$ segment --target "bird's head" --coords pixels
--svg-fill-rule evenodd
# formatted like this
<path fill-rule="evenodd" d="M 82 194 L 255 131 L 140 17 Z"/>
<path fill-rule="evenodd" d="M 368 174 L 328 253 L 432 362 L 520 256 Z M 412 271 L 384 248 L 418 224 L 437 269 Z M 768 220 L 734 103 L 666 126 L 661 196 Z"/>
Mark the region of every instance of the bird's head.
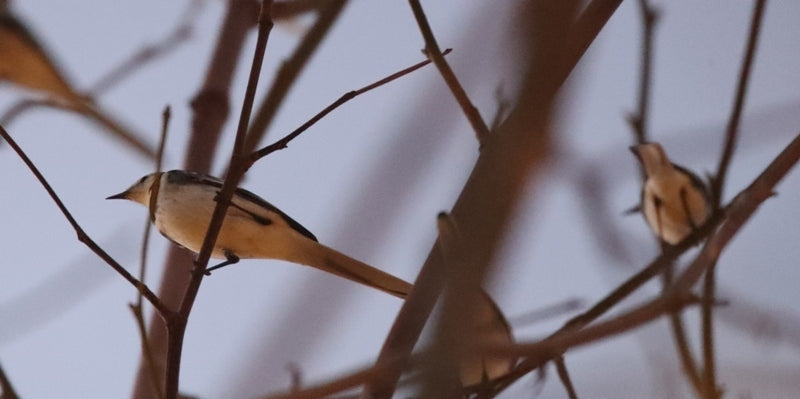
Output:
<path fill-rule="evenodd" d="M 107 197 L 106 199 L 127 199 L 149 207 L 149 203 L 153 185 L 158 183 L 162 173 L 158 172 L 156 173 L 152 173 L 144 176 L 137 181 L 126 190 L 118 194 Z"/>
<path fill-rule="evenodd" d="M 647 176 L 652 176 L 660 171 L 672 169 L 672 165 L 669 159 L 660 144 L 656 143 L 645 143 L 630 147 L 630 149 L 642 165 Z"/>

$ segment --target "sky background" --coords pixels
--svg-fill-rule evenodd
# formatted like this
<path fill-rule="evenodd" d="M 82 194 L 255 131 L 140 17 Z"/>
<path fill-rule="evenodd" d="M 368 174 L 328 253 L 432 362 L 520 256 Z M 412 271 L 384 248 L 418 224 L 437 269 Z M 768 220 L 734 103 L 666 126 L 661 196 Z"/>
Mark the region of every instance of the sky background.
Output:
<path fill-rule="evenodd" d="M 436 237 L 435 214 L 452 206 L 478 156 L 475 136 L 434 68 L 427 68 L 356 99 L 335 111 L 283 150 L 257 163 L 243 183 L 310 229 L 324 244 L 412 281 Z M 627 148 L 633 140 L 625 116 L 635 108 L 641 24 L 635 2 L 626 0 L 611 19 L 571 77 L 562 96 L 554 154 L 544 176 L 526 194 L 487 287 L 509 318 L 573 298 L 592 304 L 656 255 L 657 248 L 641 217 L 621 215 L 639 200 L 636 163 Z M 0 147 L 0 254 L 0 360 L 22 397 L 129 397 L 138 362 L 139 338 L 127 304 L 136 298 L 134 289 L 84 247 L 36 180 L 6 144 Z M 180 390 L 206 398 L 251 397 L 288 388 L 287 364 L 296 364 L 309 385 L 372 363 L 401 304 L 394 298 L 307 268 L 276 261 L 245 261 L 204 281 L 187 329 Z M 718 268 L 720 296 L 731 303 L 718 311 L 718 377 L 731 398 L 786 398 L 800 391 L 800 268 L 796 267 L 800 251 L 800 175 L 795 170 L 777 187 L 778 195 L 767 201 L 726 250 Z M 703 174 L 715 168 L 747 33 L 752 1 L 700 1 L 654 2 L 662 12 L 656 34 L 650 131 L 676 162 Z M 153 169 L 151 163 L 76 115 L 36 108 L 6 127 L 51 183 L 83 228 L 129 270 L 136 271 L 145 209 L 130 203 L 104 201 Z M 421 60 L 422 39 L 406 2 L 353 0 L 349 4 L 287 98 L 267 136 L 272 140 L 287 133 L 343 94 Z M 169 33 L 183 14 L 187 2 L 77 0 L 69 2 L 12 2 L 13 10 L 30 25 L 78 89 L 86 88 L 135 51 Z M 740 143 L 730 169 L 726 200 L 746 186 L 791 139 L 800 128 L 800 29 L 796 23 L 800 2 L 769 1 L 746 105 Z M 101 105 L 156 143 L 163 106 L 173 106 L 164 168 L 181 167 L 191 114 L 188 103 L 201 84 L 224 10 L 223 2 L 208 1 L 197 18 L 191 40 L 138 72 L 98 99 Z M 442 0 L 422 2 L 441 47 L 455 49 L 448 59 L 484 118 L 491 121 L 497 106 L 494 94 L 498 86 L 513 88 L 517 71 L 507 45 L 517 1 Z M 593 398 L 687 398 L 666 323 L 658 322 L 637 331 L 569 352 L 567 359 L 579 396 Z M 290 53 L 310 19 L 279 23 L 269 39 L 261 87 L 263 93 L 282 60 Z M 608 206 L 600 210 L 614 221 L 614 235 L 600 238 L 586 216 L 586 181 L 600 185 Z M 543 398 L 566 397 L 553 372 L 539 389 L 529 377 L 512 387 L 504 397 L 513 398 L 538 389 Z M 231 115 L 238 115 L 255 38 L 250 35 L 232 92 Z M 568 315 L 514 329 L 520 342 L 553 332 Z M 153 235 L 148 284 L 156 288 L 167 241 Z M 224 169 L 232 143 L 236 120 L 228 120 L 214 172 Z M 5 84 L 0 87 L 0 110 L 31 94 Z M 655 283 L 621 306 L 625 308 L 656 293 Z M 601 248 L 610 238 L 625 250 L 614 258 Z M 695 312 L 688 312 L 689 331 L 698 332 Z"/>

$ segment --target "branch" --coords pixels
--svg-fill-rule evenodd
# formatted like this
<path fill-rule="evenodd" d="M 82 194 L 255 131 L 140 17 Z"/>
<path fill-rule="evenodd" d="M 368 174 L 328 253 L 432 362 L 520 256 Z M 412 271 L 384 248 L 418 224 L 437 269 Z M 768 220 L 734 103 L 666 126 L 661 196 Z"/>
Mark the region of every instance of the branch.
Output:
<path fill-rule="evenodd" d="M 229 93 L 245 40 L 257 21 L 259 5 L 255 0 L 231 0 L 226 3 L 227 9 L 201 86 L 191 102 L 193 113 L 191 124 L 191 133 L 182 169 L 208 173 L 212 164 L 222 128 L 228 116 Z M 167 256 L 160 281 L 159 296 L 168 306 L 175 309 L 179 307 L 190 278 L 186 271 L 192 267 L 192 257 L 190 253 L 172 245 Z M 157 357 L 156 372 L 164 376 L 166 368 L 166 354 L 169 346 L 165 321 L 154 316 L 150 318 L 148 338 Z M 140 362 L 132 397 L 136 399 L 149 399 L 157 395 L 151 389 L 147 364 Z"/>
<path fill-rule="evenodd" d="M 482 143 L 489 133 L 489 129 L 481 117 L 479 112 L 470 100 L 465 91 L 447 62 L 446 61 L 438 45 L 422 8 L 418 0 L 408 0 L 411 8 L 426 44 L 425 53 L 434 63 L 459 104 L 461 108 L 473 129 L 479 142 Z"/>
<path fill-rule="evenodd" d="M 550 146 L 549 119 L 553 97 L 574 65 L 564 60 L 578 62 L 568 58 L 562 45 L 568 21 L 572 21 L 574 2 L 558 2 L 541 1 L 529 3 L 518 18 L 533 29 L 524 33 L 530 40 L 525 41 L 526 48 L 520 49 L 528 63 L 516 107 L 494 133 L 487 137 L 469 178 L 450 213 L 462 232 L 466 254 L 474 268 L 462 273 L 474 273 L 474 278 L 483 281 L 522 192 L 530 181 L 538 175 L 539 167 L 546 161 Z M 412 351 L 435 303 L 444 281 L 442 254 L 437 245 L 433 247 L 414 283 L 414 288 L 404 303 L 383 346 L 377 362 L 405 355 Z M 365 394 L 377 399 L 389 398 L 393 393 L 403 368 L 397 367 L 387 377 L 371 381 L 365 388 Z"/>
<path fill-rule="evenodd" d="M 159 399 L 163 399 L 164 395 L 163 386 L 157 369 L 152 346 L 148 336 L 147 331 L 142 304 L 142 295 L 140 290 L 136 304 L 130 304 L 129 306 L 136 320 L 142 347 L 143 356 L 146 363 L 153 390 Z M 149 207 L 149 216 L 145 221 L 140 257 L 140 265 L 139 280 L 144 283 L 146 274 L 147 256 L 149 244 L 150 233 L 152 225 L 151 220 L 155 220 L 153 215 L 154 207 Z M 162 115 L 162 126 L 160 139 L 156 159 L 155 171 L 160 172 L 162 168 L 163 156 L 171 112 L 169 106 L 166 106 Z"/>
<path fill-rule="evenodd" d="M 88 97 L 95 97 L 112 88 L 124 80 L 134 72 L 138 70 L 148 63 L 153 61 L 168 54 L 186 41 L 191 37 L 193 29 L 193 24 L 200 12 L 201 7 L 196 4 L 202 4 L 195 0 L 187 3 L 186 9 L 179 22 L 174 29 L 161 39 L 153 43 L 145 45 L 107 73 L 91 86 L 87 93 Z"/>
<path fill-rule="evenodd" d="M 20 399 L 9 379 L 5 373 L 1 364 L 0 366 L 0 398 L 5 399 Z"/>
<path fill-rule="evenodd" d="M 282 63 L 264 99 L 257 109 L 251 123 L 247 136 L 245 147 L 245 153 L 250 153 L 257 147 L 266 134 L 269 127 L 281 104 L 323 39 L 324 39 L 346 4 L 346 0 L 330 0 L 326 2 L 320 2 L 321 7 L 318 12 L 317 18 L 314 24 L 307 32 L 290 57 Z"/>
<path fill-rule="evenodd" d="M 427 60 L 418 63 L 361 88 L 353 91 L 347 92 L 335 101 L 292 132 L 272 144 L 251 153 L 244 169 L 248 169 L 257 161 L 275 151 L 286 148 L 290 142 L 335 109 L 356 97 L 369 91 L 391 82 L 429 64 L 431 60 Z M 449 49 L 442 54 L 447 54 L 451 51 Z"/>
<path fill-rule="evenodd" d="M 773 189 L 788 172 L 800 159 L 800 134 L 794 139 L 747 188 L 737 195 L 725 209 L 712 216 L 712 221 L 724 214 L 724 219 L 714 233 L 709 237 L 700 253 L 678 278 L 669 291 L 663 293 L 660 297 L 610 320 L 590 327 L 580 328 L 590 321 L 578 317 L 579 322 L 567 325 L 546 339 L 529 344 L 520 344 L 497 350 L 499 354 L 528 356 L 513 372 L 497 385 L 502 389 L 529 371 L 540 366 L 568 349 L 638 327 L 663 315 L 681 308 L 692 301 L 691 289 L 709 267 L 715 264 L 722 251 L 737 232 L 752 215 L 761 203 L 773 195 Z M 658 260 L 668 255 L 668 251 L 655 260 L 650 266 L 658 264 Z"/>
<path fill-rule="evenodd" d="M 203 244 L 195 262 L 195 267 L 178 311 L 174 316 L 167 320 L 168 334 L 166 381 L 166 399 L 175 399 L 178 394 L 179 377 L 181 354 L 187 321 L 195 300 L 224 218 L 234 192 L 245 170 L 243 166 L 245 137 L 256 91 L 266 46 L 273 24 L 269 16 L 272 0 L 263 0 L 259 17 L 259 25 L 258 36 L 250 74 L 241 112 L 233 150 L 230 163 L 231 169 L 225 180 L 218 196 L 218 201 L 208 227 Z"/>
<path fill-rule="evenodd" d="M 631 115 L 629 119 L 635 138 L 636 144 L 642 144 L 648 142 L 648 136 L 647 125 L 649 112 L 651 75 L 652 75 L 653 34 L 658 18 L 658 12 L 651 6 L 647 0 L 638 0 L 639 8 L 642 24 L 642 45 L 639 88 L 638 93 L 638 108 L 635 114 Z"/>
<path fill-rule="evenodd" d="M 717 172 L 711 182 L 711 193 L 715 206 L 718 206 L 722 199 L 724 185 L 729 167 L 736 144 L 747 90 L 752 68 L 766 1 L 758 0 L 754 6 L 749 35 L 738 82 L 733 106 L 728 122 L 723 152 L 718 165 Z M 703 392 L 706 398 L 716 399 L 721 396 L 716 380 L 716 368 L 714 354 L 713 325 L 713 306 L 716 285 L 715 278 L 715 272 L 716 268 L 714 263 L 708 270 L 706 274 L 703 292 L 703 300 L 701 310 L 704 369 L 703 378 Z"/>
<path fill-rule="evenodd" d="M 721 203 L 723 188 L 730 162 L 735 148 L 738 135 L 742 111 L 750 77 L 764 11 L 766 0 L 757 0 L 754 6 L 747 46 L 743 60 L 738 82 L 733 106 L 726 130 L 726 139 L 722 155 L 719 162 L 716 173 L 711 182 L 711 190 L 712 198 L 716 204 Z"/>
<path fill-rule="evenodd" d="M 83 243 L 91 250 L 107 263 L 113 269 L 138 290 L 142 291 L 142 294 L 159 312 L 163 318 L 172 313 L 144 283 L 138 280 L 107 253 L 93 240 L 88 235 L 77 222 L 58 196 L 35 165 L 25 153 L 11 137 L 2 125 L 0 127 L 0 135 L 4 138 L 23 161 L 42 185 L 56 204 L 59 209 L 76 232 L 78 240 Z"/>

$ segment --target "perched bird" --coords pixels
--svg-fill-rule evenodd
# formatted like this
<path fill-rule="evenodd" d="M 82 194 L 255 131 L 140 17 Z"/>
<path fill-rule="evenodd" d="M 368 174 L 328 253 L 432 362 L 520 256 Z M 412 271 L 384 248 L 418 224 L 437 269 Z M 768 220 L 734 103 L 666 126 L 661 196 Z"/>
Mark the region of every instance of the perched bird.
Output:
<path fill-rule="evenodd" d="M 405 297 L 410 290 L 410 284 L 389 274 L 349 257 L 318 242 L 315 236 L 293 219 L 260 197 L 239 187 L 233 197 L 211 256 L 234 264 L 239 258 L 278 259 L 314 267 L 386 292 L 396 296 Z M 222 186 L 222 181 L 207 175 L 179 170 L 147 174 L 125 191 L 106 199 L 126 199 L 145 205 L 150 209 L 152 222 L 166 238 L 196 253 L 200 251 L 205 236 L 216 204 L 216 198 Z"/>
<path fill-rule="evenodd" d="M 260 197 L 239 187 L 232 198 L 212 253 L 212 257 L 227 260 L 221 264 L 236 263 L 240 258 L 277 259 L 307 265 L 385 292 L 400 298 L 407 297 L 412 287 L 409 283 L 345 255 L 318 242 L 315 236 L 293 219 Z M 149 208 L 152 222 L 166 238 L 196 253 L 200 250 L 217 202 L 216 198 L 223 184 L 221 180 L 202 174 L 179 170 L 147 174 L 125 191 L 107 198 L 132 200 Z M 513 340 L 510 328 L 503 314 L 489 296 L 484 291 L 475 309 L 475 320 L 479 323 L 478 338 L 495 344 L 511 344 Z M 492 379 L 507 373 L 515 363 L 515 359 L 491 357 L 481 358 L 467 357 L 459 365 L 463 386 L 476 386 L 485 378 Z"/>
<path fill-rule="evenodd" d="M 671 245 L 676 245 L 691 234 L 709 218 L 712 212 L 711 199 L 707 186 L 697 176 L 685 168 L 671 163 L 660 144 L 656 143 L 646 143 L 630 147 L 631 151 L 636 155 L 643 168 L 645 176 L 642 191 L 640 208 L 649 227 L 660 240 Z"/>
<path fill-rule="evenodd" d="M 43 92 L 61 104 L 85 116 L 130 145 L 143 154 L 154 158 L 155 152 L 152 146 L 146 143 L 142 139 L 102 110 L 90 99 L 78 93 L 69 82 L 48 53 L 27 27 L 11 11 L 6 0 L 0 0 L 0 79 L 30 90 Z"/>

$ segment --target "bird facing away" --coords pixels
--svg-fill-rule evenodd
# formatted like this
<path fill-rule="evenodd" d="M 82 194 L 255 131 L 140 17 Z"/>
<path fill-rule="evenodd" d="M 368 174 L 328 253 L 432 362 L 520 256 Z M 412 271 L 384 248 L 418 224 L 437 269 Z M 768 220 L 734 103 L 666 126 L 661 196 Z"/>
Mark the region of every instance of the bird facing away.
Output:
<path fill-rule="evenodd" d="M 237 188 L 232 198 L 211 256 L 234 264 L 239 258 L 278 259 L 310 266 L 382 291 L 403 299 L 407 297 L 412 287 L 409 283 L 345 255 L 318 242 L 315 236 L 293 219 L 260 197 L 242 188 Z M 125 199 L 139 203 L 149 208 L 152 222 L 166 238 L 196 253 L 200 250 L 217 203 L 216 198 L 223 184 L 221 180 L 202 174 L 179 170 L 147 174 L 123 192 L 106 199 Z M 509 344 L 514 341 L 510 328 L 504 316 L 488 294 L 482 292 L 481 299 L 473 310 L 478 326 L 477 338 L 497 344 Z M 481 383 L 485 377 L 492 379 L 509 372 L 515 361 L 512 357 L 464 357 L 459 366 L 463 386 L 473 386 Z"/>
<path fill-rule="evenodd" d="M 314 235 L 293 219 L 260 197 L 239 187 L 233 196 L 212 253 L 212 258 L 225 259 L 234 263 L 239 259 L 277 259 L 310 266 L 403 298 L 410 292 L 411 284 L 347 256 L 319 243 Z M 151 214 L 151 220 L 163 236 L 197 254 L 200 250 L 216 204 L 216 198 L 222 186 L 222 181 L 206 175 L 179 170 L 147 174 L 122 193 L 108 197 L 107 199 L 127 199 L 149 207 Z"/>
<path fill-rule="evenodd" d="M 712 210 L 710 196 L 706 185 L 694 174 L 685 168 L 671 163 L 660 144 L 656 143 L 647 143 L 630 147 L 631 151 L 636 155 L 644 170 L 645 178 L 642 190 L 640 208 L 649 227 L 660 240 L 675 246 L 691 234 L 709 218 Z"/>

